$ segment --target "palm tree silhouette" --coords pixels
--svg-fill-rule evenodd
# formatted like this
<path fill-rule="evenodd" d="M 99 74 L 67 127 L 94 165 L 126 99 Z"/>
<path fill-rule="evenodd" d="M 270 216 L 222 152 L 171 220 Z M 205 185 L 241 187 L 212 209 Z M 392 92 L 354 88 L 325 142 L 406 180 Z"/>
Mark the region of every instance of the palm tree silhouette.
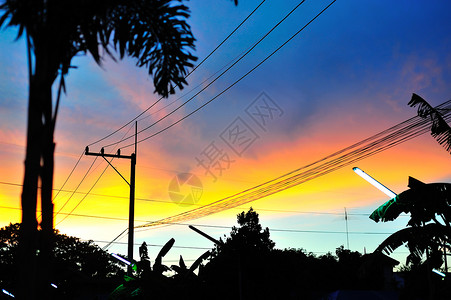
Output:
<path fill-rule="evenodd" d="M 413 93 L 411 100 L 408 104 L 412 107 L 418 106 L 418 116 L 425 118 L 430 118 L 432 123 L 431 130 L 431 134 L 441 145 L 445 147 L 446 151 L 451 154 L 451 128 L 446 122 L 442 116 L 446 113 L 445 109 L 438 109 L 433 107 L 425 100 L 417 94 Z"/>
<path fill-rule="evenodd" d="M 18 38 L 25 35 L 28 47 L 29 81 L 29 94 L 27 140 L 22 199 L 22 218 L 20 252 L 20 273 L 21 279 L 17 286 L 26 288 L 18 289 L 19 296 L 26 299 L 45 298 L 46 275 L 49 258 L 53 228 L 53 205 L 52 200 L 54 153 L 54 132 L 61 92 L 65 92 L 65 77 L 73 67 L 71 63 L 73 56 L 89 53 L 97 64 L 101 65 L 105 56 L 114 58 L 113 53 L 118 52 L 120 58 L 127 56 L 134 58 L 138 67 L 146 67 L 153 81 L 157 93 L 166 97 L 174 91 L 174 87 L 184 88 L 185 82 L 186 68 L 192 67 L 196 58 L 189 52 L 194 49 L 194 39 L 189 26 L 185 21 L 189 16 L 189 9 L 177 1 L 163 0 L 68 0 L 64 1 L 52 0 L 4 0 L 0 7 L 0 28 L 4 23 L 8 27 L 18 27 Z M 38 263 L 36 262 L 37 240 L 37 229 L 36 212 L 39 179 L 41 183 L 42 227 L 44 240 L 40 242 Z M 54 106 L 52 98 L 52 86 L 58 78 L 59 85 Z M 37 276 L 37 269 L 42 273 Z M 40 287 L 45 290 L 36 291 Z M 37 284 L 37 277 L 41 283 Z"/>
<path fill-rule="evenodd" d="M 422 269 L 426 270 L 429 281 L 429 289 L 430 297 L 434 296 L 434 287 L 431 280 L 430 275 L 433 268 L 440 268 L 444 261 L 446 268 L 446 252 L 451 250 L 451 183 L 436 183 L 426 184 L 409 176 L 409 189 L 399 194 L 394 198 L 388 201 L 375 210 L 369 217 L 376 222 L 382 221 L 385 222 L 394 220 L 402 213 L 410 213 L 410 219 L 407 224 L 407 227 L 392 234 L 388 237 L 376 248 L 375 252 L 383 252 L 390 254 L 400 246 L 405 244 L 411 253 L 407 256 L 406 263 L 417 267 L 421 265 Z M 421 262 L 424 253 L 426 256 L 426 260 Z M 444 255 L 445 259 L 441 259 Z"/>
<path fill-rule="evenodd" d="M 409 189 L 399 194 L 394 198 L 388 201 L 375 210 L 369 217 L 376 222 L 385 222 L 394 220 L 402 213 L 410 213 L 410 218 L 406 228 L 394 233 L 379 245 L 376 251 L 384 251 L 388 254 L 392 253 L 398 247 L 406 243 L 411 253 L 407 258 L 407 262 L 418 263 L 424 253 L 441 251 L 445 247 L 449 248 L 451 240 L 451 183 L 436 183 L 426 184 L 409 176 Z M 434 267 L 440 267 L 441 261 L 439 265 Z"/>

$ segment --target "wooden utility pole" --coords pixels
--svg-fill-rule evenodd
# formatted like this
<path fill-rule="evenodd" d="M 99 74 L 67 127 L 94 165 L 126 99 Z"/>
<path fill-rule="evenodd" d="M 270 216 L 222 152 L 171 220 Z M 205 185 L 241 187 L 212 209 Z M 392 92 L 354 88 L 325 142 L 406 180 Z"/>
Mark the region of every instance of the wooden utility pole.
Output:
<path fill-rule="evenodd" d="M 346 232 L 347 246 L 348 251 L 349 249 L 349 238 L 348 223 L 348 217 L 346 207 L 344 209 L 345 224 L 346 226 Z"/>
<path fill-rule="evenodd" d="M 120 148 L 116 154 L 105 154 L 103 147 L 100 153 L 96 153 L 90 152 L 87 146 L 85 150 L 85 155 L 94 156 L 100 156 L 104 158 L 107 162 L 119 175 L 129 185 L 130 189 L 129 219 L 128 240 L 128 260 L 132 262 L 133 260 L 134 229 L 134 217 L 135 195 L 135 174 L 136 164 L 137 142 L 137 122 L 135 122 L 135 152 L 128 156 L 120 154 Z M 130 159 L 131 163 L 130 180 L 129 183 L 122 174 L 106 159 L 108 157 L 115 158 L 119 158 Z M 132 274 L 132 268 L 130 264 L 127 269 L 128 276 Z"/>

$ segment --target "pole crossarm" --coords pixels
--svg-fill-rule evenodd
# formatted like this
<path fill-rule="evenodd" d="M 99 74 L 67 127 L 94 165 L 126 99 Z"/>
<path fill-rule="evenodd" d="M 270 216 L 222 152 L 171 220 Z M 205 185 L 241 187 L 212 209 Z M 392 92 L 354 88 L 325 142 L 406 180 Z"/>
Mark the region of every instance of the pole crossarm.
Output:
<path fill-rule="evenodd" d="M 85 155 L 90 156 L 101 156 L 116 172 L 129 186 L 131 185 L 129 181 L 111 164 L 111 162 L 106 159 L 106 157 L 119 158 L 131 159 L 132 163 L 133 164 L 135 160 L 135 154 L 132 154 L 129 156 L 117 154 L 107 154 L 103 153 L 103 147 L 102 150 L 100 153 L 89 152 L 89 148 L 87 146 L 85 150 Z"/>
<path fill-rule="evenodd" d="M 85 150 L 85 155 L 90 156 L 94 156 L 111 157 L 118 158 L 133 159 L 134 155 L 127 155 L 113 154 L 109 154 L 103 153 L 103 147 L 100 153 L 90 152 L 89 151 L 89 147 L 86 147 Z"/>

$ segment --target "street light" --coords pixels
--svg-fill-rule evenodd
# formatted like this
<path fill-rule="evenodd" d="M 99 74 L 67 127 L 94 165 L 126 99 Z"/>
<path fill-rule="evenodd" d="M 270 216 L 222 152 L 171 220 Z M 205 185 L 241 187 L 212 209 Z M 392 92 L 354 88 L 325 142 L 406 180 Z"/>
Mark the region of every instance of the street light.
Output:
<path fill-rule="evenodd" d="M 215 239 L 209 235 L 191 225 L 187 226 L 192 230 L 206 238 L 214 243 L 219 247 L 224 248 L 231 250 L 237 254 L 239 262 L 238 276 L 239 292 L 239 299 L 242 300 L 243 298 L 242 293 L 243 295 L 242 278 L 242 266 L 241 257 L 240 253 L 235 251 L 235 250 L 228 247 L 228 245 L 227 245 L 222 242 Z"/>
<path fill-rule="evenodd" d="M 117 254 L 113 253 L 111 255 L 128 266 L 132 269 L 136 271 L 137 269 L 137 268 L 136 264 L 133 263 L 123 258 Z"/>
<path fill-rule="evenodd" d="M 356 173 L 371 184 L 377 188 L 391 198 L 394 198 L 398 195 L 392 191 L 375 179 L 363 171 L 359 168 L 354 166 L 353 171 Z"/>
<path fill-rule="evenodd" d="M 443 277 L 443 278 L 446 277 L 446 274 L 443 273 L 434 268 L 433 267 L 432 272 L 433 272 Z"/>
<path fill-rule="evenodd" d="M 14 298 L 16 297 L 11 293 L 7 291 L 4 289 L 2 289 L 2 292 L 8 296 Z"/>

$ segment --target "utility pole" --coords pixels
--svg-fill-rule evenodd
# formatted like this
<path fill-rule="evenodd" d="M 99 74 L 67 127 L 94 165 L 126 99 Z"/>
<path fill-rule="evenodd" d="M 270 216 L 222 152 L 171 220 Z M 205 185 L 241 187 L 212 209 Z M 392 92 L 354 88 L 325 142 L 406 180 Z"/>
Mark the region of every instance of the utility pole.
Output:
<path fill-rule="evenodd" d="M 105 154 L 103 147 L 99 153 L 89 152 L 89 148 L 87 146 L 85 150 L 85 155 L 92 156 L 100 156 L 104 158 L 107 162 L 121 177 L 130 187 L 130 193 L 129 216 L 128 241 L 128 259 L 133 262 L 133 255 L 134 233 L 134 217 L 135 195 L 135 174 L 136 164 L 137 142 L 137 122 L 135 122 L 135 140 L 134 147 L 135 152 L 128 156 L 126 155 L 121 155 L 119 148 L 116 154 Z M 130 159 L 131 163 L 130 180 L 129 183 L 122 174 L 106 159 L 108 157 L 115 158 L 119 158 Z M 132 274 L 132 268 L 130 264 L 127 269 L 128 276 Z"/>
<path fill-rule="evenodd" d="M 349 239 L 348 224 L 348 217 L 346 207 L 344 209 L 344 213 L 346 228 L 346 232 L 347 244 L 347 248 L 349 251 Z"/>

